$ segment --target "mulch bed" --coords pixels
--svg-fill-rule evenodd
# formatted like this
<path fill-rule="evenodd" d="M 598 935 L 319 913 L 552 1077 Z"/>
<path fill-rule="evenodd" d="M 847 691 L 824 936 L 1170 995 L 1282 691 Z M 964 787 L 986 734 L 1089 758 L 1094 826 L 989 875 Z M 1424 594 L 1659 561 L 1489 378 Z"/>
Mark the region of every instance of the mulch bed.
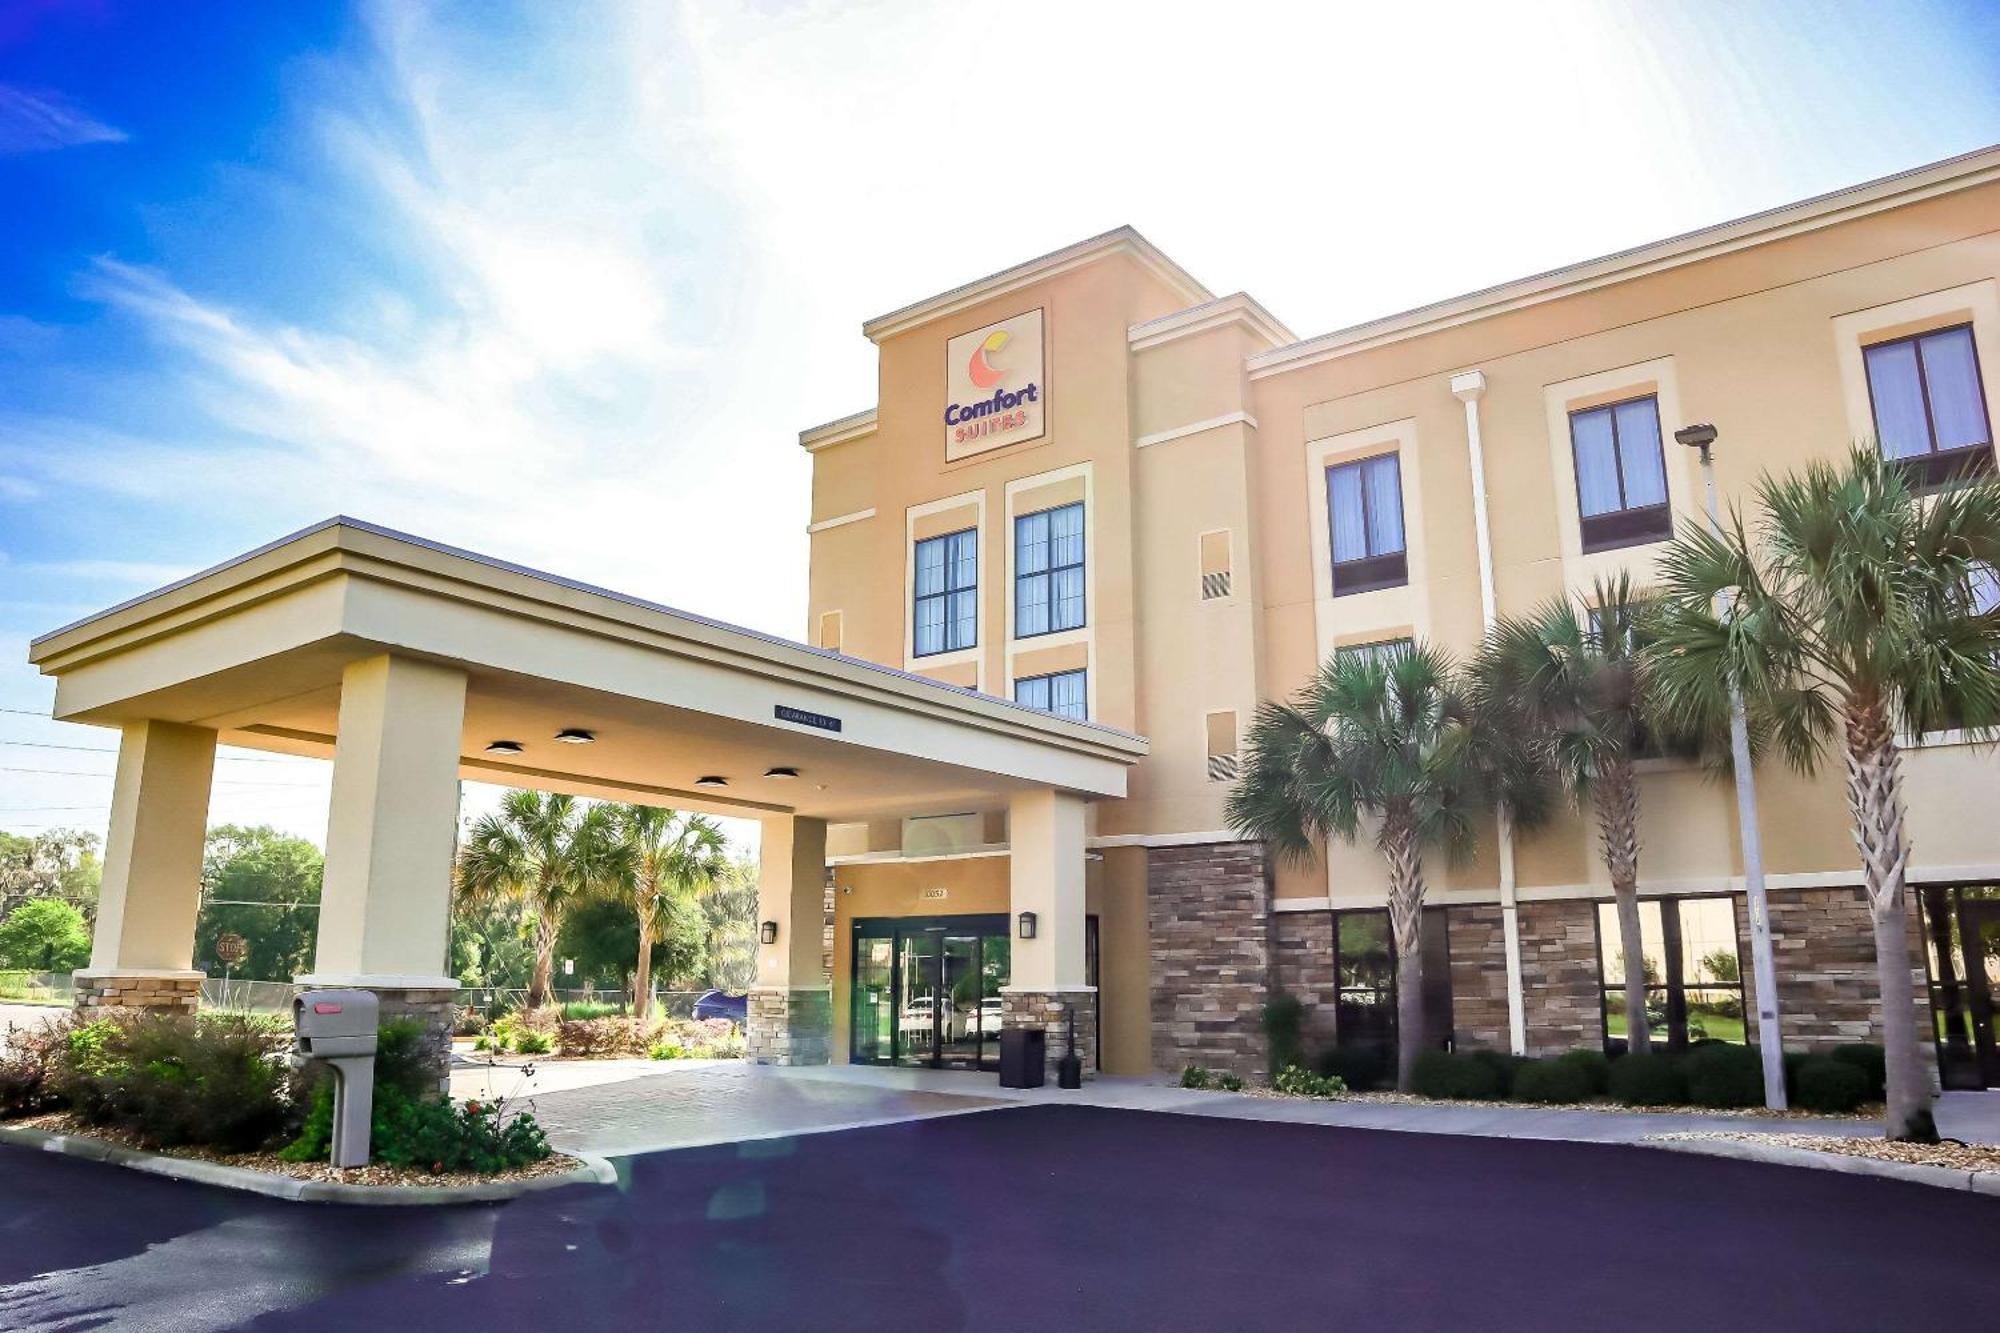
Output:
<path fill-rule="evenodd" d="M 1946 1142 L 1938 1144 L 1905 1143 L 1879 1138 L 1857 1138 L 1788 1133 L 1758 1134 L 1706 1131 L 1651 1135 L 1648 1139 L 1671 1140 L 1735 1140 L 1916 1165 L 1937 1166 L 1966 1171 L 2000 1172 L 2000 1146 Z"/>
<path fill-rule="evenodd" d="M 435 1172 L 377 1164 L 356 1168 L 336 1168 L 326 1161 L 292 1162 L 280 1159 L 275 1152 L 227 1153 L 204 1147 L 185 1145 L 170 1148 L 148 1147 L 133 1136 L 110 1127 L 86 1125 L 69 1112 L 57 1112 L 5 1122 L 12 1125 L 82 1138 L 90 1138 L 126 1147 L 182 1158 L 206 1161 L 314 1182 L 379 1186 L 461 1186 L 529 1179 L 562 1173 L 579 1165 L 579 1160 L 557 1153 L 541 1161 L 509 1171 L 487 1174 L 468 1172 Z"/>

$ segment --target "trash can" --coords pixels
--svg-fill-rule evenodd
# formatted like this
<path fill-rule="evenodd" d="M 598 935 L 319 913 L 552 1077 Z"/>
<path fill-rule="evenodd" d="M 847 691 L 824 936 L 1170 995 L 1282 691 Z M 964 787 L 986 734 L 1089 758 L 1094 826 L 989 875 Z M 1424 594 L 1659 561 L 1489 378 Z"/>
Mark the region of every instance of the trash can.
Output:
<path fill-rule="evenodd" d="M 1044 1086 L 1046 1077 L 1046 1030 L 1040 1027 L 1009 1027 L 1000 1032 L 1000 1086 L 1007 1088 L 1032 1088 Z"/>

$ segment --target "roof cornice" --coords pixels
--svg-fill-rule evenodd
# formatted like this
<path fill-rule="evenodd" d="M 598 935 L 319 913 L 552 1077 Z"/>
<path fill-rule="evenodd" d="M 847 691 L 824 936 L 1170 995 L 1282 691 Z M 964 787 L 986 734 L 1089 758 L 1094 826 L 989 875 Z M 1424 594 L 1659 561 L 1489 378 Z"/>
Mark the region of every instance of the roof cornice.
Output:
<path fill-rule="evenodd" d="M 1252 379 L 1299 369 L 1328 360 L 1695 263 L 1861 218 L 1884 210 L 2000 180 L 2000 144 L 1966 154 L 1637 247 L 1352 326 L 1250 357 L 1247 365 Z"/>
<path fill-rule="evenodd" d="M 800 431 L 799 445 L 809 453 L 864 437 L 873 433 L 877 425 L 877 409 L 873 407 Z"/>
<path fill-rule="evenodd" d="M 862 333 L 875 343 L 928 322 L 990 300 L 1113 255 L 1126 254 L 1155 275 L 1190 305 L 1212 302 L 1213 294 L 1130 226 L 1123 226 L 866 321 Z"/>
<path fill-rule="evenodd" d="M 1128 327 L 1128 345 L 1132 351 L 1138 351 L 1232 324 L 1241 325 L 1268 348 L 1296 343 L 1297 336 L 1247 293 L 1240 292 Z"/>

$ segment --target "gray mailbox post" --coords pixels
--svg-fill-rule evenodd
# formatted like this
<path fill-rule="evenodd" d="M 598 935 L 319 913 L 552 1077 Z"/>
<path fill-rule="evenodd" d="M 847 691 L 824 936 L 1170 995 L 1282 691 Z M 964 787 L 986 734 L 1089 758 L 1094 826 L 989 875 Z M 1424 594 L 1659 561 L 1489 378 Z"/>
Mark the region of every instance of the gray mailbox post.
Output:
<path fill-rule="evenodd" d="M 363 990 L 339 989 L 302 991 L 294 1000 L 296 1051 L 304 1057 L 325 1062 L 332 1069 L 335 1081 L 331 1161 L 337 1168 L 365 1166 L 369 1159 L 374 1075 L 373 1066 L 377 1048 L 379 1000 L 374 993 Z"/>

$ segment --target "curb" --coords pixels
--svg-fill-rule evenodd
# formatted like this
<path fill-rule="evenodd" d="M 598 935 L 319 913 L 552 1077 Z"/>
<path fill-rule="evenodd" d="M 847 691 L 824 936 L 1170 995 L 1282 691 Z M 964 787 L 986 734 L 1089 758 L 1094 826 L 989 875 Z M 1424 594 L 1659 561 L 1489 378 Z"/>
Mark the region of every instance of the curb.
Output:
<path fill-rule="evenodd" d="M 136 1149 L 98 1139 L 23 1127 L 0 1126 L 0 1143 L 128 1168 L 160 1176 L 296 1202 L 384 1206 L 432 1206 L 506 1201 L 529 1193 L 572 1185 L 617 1185 L 618 1171 L 604 1156 L 581 1152 L 568 1152 L 580 1165 L 562 1173 L 516 1180 L 445 1186 L 376 1186 L 305 1180 L 254 1169 Z"/>
<path fill-rule="evenodd" d="M 1660 1150 L 1715 1156 L 1769 1164 L 1897 1180 L 1909 1183 L 2000 1197 L 2000 1171 L 1969 1171 L 1959 1168 L 1897 1162 L 1845 1154 L 1735 1140 L 1641 1140 L 1636 1146 Z"/>

